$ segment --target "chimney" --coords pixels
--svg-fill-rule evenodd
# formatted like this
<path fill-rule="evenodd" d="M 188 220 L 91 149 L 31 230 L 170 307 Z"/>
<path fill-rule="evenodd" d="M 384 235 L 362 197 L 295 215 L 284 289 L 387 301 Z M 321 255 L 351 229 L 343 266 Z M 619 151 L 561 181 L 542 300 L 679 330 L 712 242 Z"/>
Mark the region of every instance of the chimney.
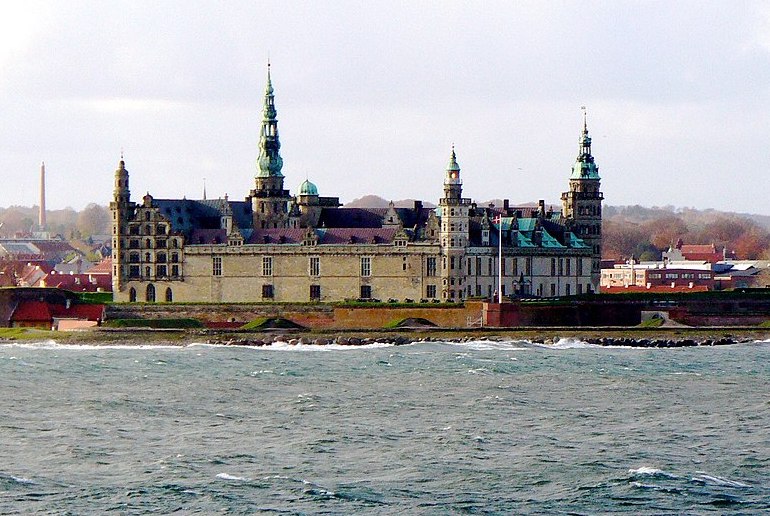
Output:
<path fill-rule="evenodd" d="M 509 201 L 508 199 L 504 199 L 503 202 L 503 207 L 507 214 L 507 210 L 509 209 Z"/>
<path fill-rule="evenodd" d="M 41 166 L 40 179 L 40 195 L 39 218 L 39 227 L 40 231 L 44 231 L 46 226 L 46 217 L 45 194 L 45 166 L 44 161 Z"/>
<path fill-rule="evenodd" d="M 545 201 L 543 200 L 539 200 L 538 205 L 539 210 L 539 214 L 542 218 L 543 217 L 545 216 Z"/>

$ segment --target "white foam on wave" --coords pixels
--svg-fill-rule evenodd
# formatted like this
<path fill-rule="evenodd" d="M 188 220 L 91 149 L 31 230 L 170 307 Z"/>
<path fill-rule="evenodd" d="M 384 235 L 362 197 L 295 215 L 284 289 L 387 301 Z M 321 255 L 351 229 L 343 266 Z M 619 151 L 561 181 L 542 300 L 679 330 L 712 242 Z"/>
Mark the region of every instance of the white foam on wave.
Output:
<path fill-rule="evenodd" d="M 286 351 L 341 351 L 382 348 L 395 347 L 394 343 L 374 343 L 358 345 L 324 344 L 326 345 L 306 344 L 289 344 L 288 342 L 278 341 L 269 345 L 261 346 L 254 346 L 251 348 L 260 349 Z"/>
<path fill-rule="evenodd" d="M 146 349 L 180 349 L 184 347 L 175 345 L 125 344 L 114 344 L 110 343 L 98 344 L 83 344 L 59 343 L 52 339 L 44 341 L 28 342 L 7 342 L 0 344 L 0 348 L 18 348 L 40 350 L 91 350 L 114 349 L 123 350 Z"/>
<path fill-rule="evenodd" d="M 558 341 L 551 343 L 534 343 L 534 345 L 550 349 L 573 349 L 596 348 L 602 346 L 588 343 L 579 339 L 569 337 L 567 338 L 559 338 Z"/>
<path fill-rule="evenodd" d="M 11 479 L 15 482 L 22 484 L 35 484 L 35 482 L 31 479 L 23 477 L 11 476 Z"/>
<path fill-rule="evenodd" d="M 457 342 L 459 343 L 449 342 L 449 344 L 476 351 L 525 351 L 529 349 L 526 347 L 522 347 L 523 342 L 529 344 L 529 341 L 514 341 L 516 340 L 505 341 L 475 340 L 477 341 Z"/>
<path fill-rule="evenodd" d="M 691 479 L 693 482 L 711 485 L 730 487 L 746 488 L 750 487 L 749 485 L 741 482 L 709 474 L 705 472 L 698 471 L 696 476 Z"/>
<path fill-rule="evenodd" d="M 647 466 L 643 466 L 638 468 L 628 470 L 628 474 L 629 473 L 636 476 L 654 476 L 670 478 L 679 478 L 675 475 L 660 469 L 652 467 Z"/>
<path fill-rule="evenodd" d="M 222 472 L 217 474 L 216 477 L 220 479 L 234 481 L 241 481 L 246 482 L 250 481 L 250 479 L 245 477 L 241 477 Z"/>

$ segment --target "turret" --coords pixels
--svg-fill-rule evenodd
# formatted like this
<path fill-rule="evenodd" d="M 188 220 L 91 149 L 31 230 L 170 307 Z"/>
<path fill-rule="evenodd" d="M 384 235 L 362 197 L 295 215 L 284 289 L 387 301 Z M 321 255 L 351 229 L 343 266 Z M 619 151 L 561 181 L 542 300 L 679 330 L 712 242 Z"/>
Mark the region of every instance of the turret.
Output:
<path fill-rule="evenodd" d="M 128 232 L 127 225 L 132 215 L 135 205 L 130 201 L 129 178 L 129 173 L 125 166 L 122 155 L 114 175 L 114 182 L 113 199 L 109 206 L 112 214 L 112 257 L 113 269 L 112 273 L 113 291 L 115 295 L 120 293 L 128 273 L 124 246 L 126 245 L 125 238 Z"/>
<path fill-rule="evenodd" d="M 282 173 L 283 161 L 280 155 L 280 144 L 278 132 L 277 112 L 275 106 L 274 91 L 271 78 L 270 66 L 268 62 L 267 86 L 265 92 L 263 108 L 263 117 L 259 143 L 259 155 L 257 161 L 257 173 L 255 177 L 255 189 L 250 192 L 249 198 L 252 204 L 254 228 L 286 228 L 289 224 L 289 204 L 291 200 L 288 190 L 284 190 L 284 177 Z"/>
<path fill-rule="evenodd" d="M 591 139 L 588 133 L 586 115 L 584 110 L 584 122 L 579 141 L 579 152 L 571 172 L 569 183 L 569 191 L 562 194 L 562 214 L 568 221 L 569 226 L 585 243 L 591 247 L 592 253 L 591 273 L 593 290 L 598 291 L 600 275 L 601 247 L 601 215 L 603 195 L 600 189 L 600 178 L 591 149 Z"/>
<path fill-rule="evenodd" d="M 463 264 L 469 233 L 469 212 L 471 204 L 471 199 L 462 198 L 462 181 L 460 177 L 460 168 L 457 162 L 454 146 L 445 172 L 444 185 L 444 197 L 439 200 L 439 204 L 441 216 L 440 239 L 442 258 L 442 295 L 445 299 L 454 300 L 462 300 L 465 296 L 465 278 Z"/>

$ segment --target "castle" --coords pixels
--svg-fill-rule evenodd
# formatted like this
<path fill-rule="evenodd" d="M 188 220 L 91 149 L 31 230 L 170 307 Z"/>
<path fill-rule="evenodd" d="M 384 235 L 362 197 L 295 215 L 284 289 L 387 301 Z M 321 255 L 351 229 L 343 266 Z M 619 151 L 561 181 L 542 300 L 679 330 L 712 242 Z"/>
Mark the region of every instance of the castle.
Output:
<path fill-rule="evenodd" d="M 598 291 L 601 253 L 601 205 L 600 178 L 591 151 L 591 142 L 584 117 L 579 153 L 569 178 L 569 191 L 562 194 L 562 212 L 549 211 L 542 200 L 537 207 L 479 206 L 463 195 L 463 185 L 454 147 L 444 174 L 443 195 L 436 208 L 425 207 L 419 200 L 410 208 L 343 208 L 337 197 L 322 197 L 309 179 L 303 182 L 295 196 L 285 189 L 274 95 L 269 65 L 254 187 L 242 201 L 227 198 L 194 200 L 182 199 L 156 199 L 147 193 L 139 204 L 130 200 L 129 173 L 122 158 L 114 177 L 114 192 L 111 204 L 112 226 L 113 296 L 117 302 L 331 302 L 352 299 L 374 300 L 457 301 L 472 297 L 513 296 L 559 297 Z"/>

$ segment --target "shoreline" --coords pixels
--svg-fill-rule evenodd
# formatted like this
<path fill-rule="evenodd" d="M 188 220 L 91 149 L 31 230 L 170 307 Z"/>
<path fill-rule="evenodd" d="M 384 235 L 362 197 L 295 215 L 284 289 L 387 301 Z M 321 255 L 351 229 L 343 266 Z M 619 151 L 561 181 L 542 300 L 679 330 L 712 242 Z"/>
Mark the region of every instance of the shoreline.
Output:
<path fill-rule="evenodd" d="M 403 328 L 391 330 L 344 330 L 334 329 L 289 331 L 285 330 L 262 331 L 169 329 L 125 328 L 118 329 L 98 328 L 82 331 L 62 332 L 31 329 L 13 329 L 13 333 L 0 331 L 0 343 L 14 343 L 44 340 L 53 340 L 60 344 L 114 345 L 118 344 L 129 346 L 156 345 L 184 346 L 194 343 L 239 346 L 266 346 L 278 341 L 290 344 L 361 346 L 376 344 L 402 345 L 417 342 L 450 342 L 457 343 L 482 340 L 494 342 L 509 341 L 527 341 L 538 344 L 551 345 L 562 339 L 572 339 L 599 346 L 654 348 L 670 348 L 704 346 L 720 346 L 770 340 L 770 328 L 744 327 L 660 327 L 656 328 L 628 327 L 577 328 L 573 327 L 540 327 L 536 328 Z"/>

